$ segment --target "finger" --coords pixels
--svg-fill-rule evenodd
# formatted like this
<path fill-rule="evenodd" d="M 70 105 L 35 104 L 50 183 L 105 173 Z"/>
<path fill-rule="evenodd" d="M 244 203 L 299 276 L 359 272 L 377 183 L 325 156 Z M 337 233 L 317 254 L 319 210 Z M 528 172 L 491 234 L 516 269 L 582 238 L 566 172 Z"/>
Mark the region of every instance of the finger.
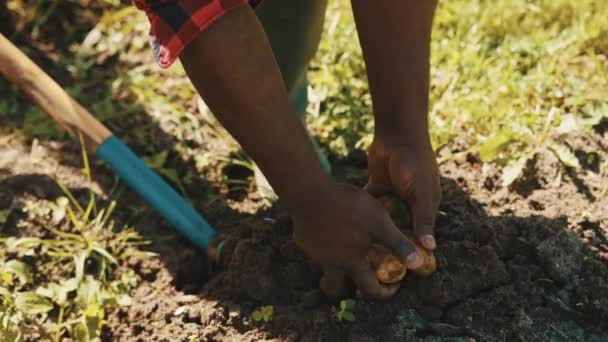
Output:
<path fill-rule="evenodd" d="M 434 204 L 429 192 L 416 191 L 416 189 L 410 192 L 407 201 L 408 205 L 411 210 L 414 234 L 415 234 L 422 246 L 431 251 L 436 248 L 436 241 L 434 237 L 434 227 L 437 210 L 437 206 Z"/>
<path fill-rule="evenodd" d="M 351 277 L 361 292 L 364 298 L 385 299 L 395 295 L 399 288 L 399 284 L 385 285 L 380 283 L 376 277 L 375 273 L 367 260 L 363 260 L 357 264 L 351 275 Z"/>
<path fill-rule="evenodd" d="M 391 187 L 385 184 L 378 183 L 376 182 L 370 181 L 364 186 L 364 190 L 365 190 L 370 194 L 375 197 L 377 197 L 388 193 L 391 191 Z"/>
<path fill-rule="evenodd" d="M 423 263 L 423 259 L 413 243 L 398 229 L 387 214 L 383 214 L 383 219 L 379 227 L 372 227 L 370 233 L 375 241 L 391 249 L 393 253 L 406 263 L 407 268 L 418 269 Z"/>

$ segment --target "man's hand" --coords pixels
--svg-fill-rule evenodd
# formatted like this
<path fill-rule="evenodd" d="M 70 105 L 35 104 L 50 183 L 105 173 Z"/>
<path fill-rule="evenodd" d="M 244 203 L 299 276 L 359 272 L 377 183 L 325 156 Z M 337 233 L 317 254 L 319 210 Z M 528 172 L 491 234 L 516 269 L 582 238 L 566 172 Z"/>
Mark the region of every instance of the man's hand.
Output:
<path fill-rule="evenodd" d="M 367 193 L 352 186 L 344 184 L 336 184 L 325 195 L 310 202 L 307 211 L 293 213 L 294 225 L 294 240 L 312 260 L 320 264 L 325 274 L 324 280 L 332 279 L 333 284 L 321 286 L 326 292 L 339 291 L 336 286 L 340 287 L 343 273 L 350 276 L 364 295 L 374 298 L 386 298 L 395 294 L 400 285 L 385 286 L 379 283 L 367 258 L 372 242 L 380 243 L 390 248 L 396 256 L 400 257 L 408 268 L 414 269 L 421 266 L 422 260 L 415 247 L 394 224 L 380 203 Z"/>
<path fill-rule="evenodd" d="M 411 212 L 414 232 L 422 245 L 429 250 L 433 250 L 437 247 L 434 235 L 434 224 L 441 196 L 437 163 L 428 139 L 418 139 L 420 143 L 388 142 L 376 137 L 369 150 L 368 157 L 369 181 L 365 189 L 375 196 L 393 192 L 406 202 Z"/>
<path fill-rule="evenodd" d="M 440 198 L 439 180 L 436 162 L 430 145 L 428 121 L 428 105 L 431 31 L 434 12 L 437 4 L 436 0 L 369 1 L 365 0 L 352 0 L 353 10 L 367 70 L 375 118 L 375 139 L 369 151 L 369 163 L 370 179 L 367 188 L 374 195 L 390 192 L 397 194 L 408 204 L 413 216 L 415 232 L 423 246 L 431 251 L 437 245 L 433 237 L 433 227 Z"/>

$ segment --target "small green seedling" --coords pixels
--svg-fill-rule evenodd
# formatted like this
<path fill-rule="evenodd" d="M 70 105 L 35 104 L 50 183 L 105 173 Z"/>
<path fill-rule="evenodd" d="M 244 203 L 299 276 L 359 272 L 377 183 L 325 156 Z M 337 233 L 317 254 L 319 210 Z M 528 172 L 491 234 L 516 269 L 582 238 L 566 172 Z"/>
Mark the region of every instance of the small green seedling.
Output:
<path fill-rule="evenodd" d="M 340 303 L 340 309 L 337 313 L 337 318 L 341 321 L 347 321 L 352 322 L 356 320 L 356 318 L 354 312 L 356 304 L 356 301 L 353 299 L 348 299 L 346 300 L 342 300 Z"/>
<path fill-rule="evenodd" d="M 262 321 L 264 322 L 268 322 L 272 321 L 273 317 L 273 312 L 274 310 L 272 305 L 266 305 L 268 306 L 263 306 L 256 310 L 252 313 L 251 317 L 253 320 L 258 322 Z"/>
<path fill-rule="evenodd" d="M 0 210 L 0 226 L 4 224 L 8 219 L 9 216 L 11 212 L 11 208 L 7 209 Z"/>

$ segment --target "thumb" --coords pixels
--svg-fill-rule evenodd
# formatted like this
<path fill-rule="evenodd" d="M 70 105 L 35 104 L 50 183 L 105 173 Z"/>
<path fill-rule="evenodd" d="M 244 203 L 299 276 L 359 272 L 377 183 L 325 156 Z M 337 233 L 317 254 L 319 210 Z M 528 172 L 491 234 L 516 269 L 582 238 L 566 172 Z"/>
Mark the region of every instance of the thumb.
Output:
<path fill-rule="evenodd" d="M 407 238 L 394 224 L 389 216 L 385 214 L 379 227 L 375 227 L 371 231 L 372 238 L 379 243 L 389 248 L 397 256 L 406 263 L 407 268 L 415 269 L 421 266 L 423 262 L 422 258 L 417 251 L 415 245 L 410 241 Z"/>
<path fill-rule="evenodd" d="M 434 230 L 437 208 L 432 199 L 429 192 L 427 193 L 418 191 L 414 188 L 409 194 L 406 200 L 412 215 L 413 229 L 416 237 L 425 248 L 432 251 L 436 248 L 436 241 L 434 235 Z"/>

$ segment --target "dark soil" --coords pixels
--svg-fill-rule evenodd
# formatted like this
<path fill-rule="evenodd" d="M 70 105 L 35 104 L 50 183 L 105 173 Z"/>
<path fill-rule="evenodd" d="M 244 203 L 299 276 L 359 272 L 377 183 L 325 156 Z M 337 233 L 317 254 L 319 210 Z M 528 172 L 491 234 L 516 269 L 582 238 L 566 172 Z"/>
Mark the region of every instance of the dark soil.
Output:
<path fill-rule="evenodd" d="M 149 209 L 135 221 L 131 212 L 143 204 L 134 193 L 124 192 L 115 213 L 118 223 L 133 223 L 145 236 L 162 237 L 149 248 L 158 253 L 158 257 L 134 258 L 128 262 L 139 278 L 139 285 L 133 292 L 133 305 L 110 313 L 103 337 L 106 341 L 459 341 L 608 341 L 608 198 L 608 177 L 599 167 L 597 152 L 601 151 L 604 162 L 608 148 L 608 123 L 605 119 L 588 134 L 568 137 L 583 167 L 580 171 L 564 169 L 551 153 L 543 150 L 527 164 L 525 175 L 508 189 L 500 186 L 500 172 L 491 165 L 482 165 L 473 154 L 441 165 L 443 197 L 436 228 L 439 245 L 437 252 L 439 271 L 425 280 L 408 273 L 401 291 L 388 302 L 357 301 L 355 322 L 340 322 L 335 315 L 340 304 L 323 296 L 318 289 L 319 272 L 307 262 L 290 238 L 292 230 L 289 214 L 279 206 L 264 210 L 249 187 L 240 193 L 222 194 L 206 181 L 194 180 L 186 189 L 196 206 L 227 238 L 222 265 L 211 265 L 203 253 L 182 238 L 166 238 L 174 233 Z M 58 179 L 85 201 L 87 192 L 78 189 L 92 189 L 104 198 L 115 182 L 105 165 L 91 160 L 96 183 L 88 182 L 81 172 L 80 147 L 72 142 L 24 141 L 15 134 L 0 130 L 0 209 L 14 208 L 0 230 L 2 236 L 38 236 L 43 233 L 28 225 L 20 210 L 25 199 L 54 199 L 62 194 L 54 179 Z M 0 0 L 0 31 L 30 46 L 31 56 L 62 84 L 72 84 L 72 77 L 61 69 L 50 68 L 69 47 L 61 44 L 40 43 L 62 34 L 62 41 L 80 41 L 99 18 L 99 5 L 84 6 L 75 1 L 70 11 L 60 10 L 78 30 L 42 24 L 39 40 L 29 38 L 30 24 L 11 19 Z M 109 126 L 138 152 L 171 147 L 172 138 L 154 126 L 147 135 L 148 145 L 129 138 L 132 126 L 142 126 L 151 119 L 141 113 L 130 113 Z M 337 177 L 357 185 L 366 183 L 366 158 L 362 152 L 354 152 L 345 159 L 334 162 Z M 0 127 L 20 127 L 30 102 L 20 95 L 19 107 L 0 117 Z M 266 304 L 274 307 L 273 321 L 261 324 L 250 317 L 253 311 Z M 182 175 L 197 174 L 195 168 L 174 158 L 172 166 Z M 233 177 L 251 177 L 246 171 L 236 169 L 223 171 Z M 3 95 L 14 96 L 15 91 L 6 82 L 0 84 Z"/>
<path fill-rule="evenodd" d="M 355 322 L 341 322 L 335 317 L 339 304 L 323 296 L 318 289 L 319 272 L 309 264 L 291 240 L 291 219 L 280 206 L 243 215 L 219 200 L 203 208 L 210 221 L 227 236 L 222 265 L 211 267 L 204 254 L 181 238 L 158 241 L 151 248 L 160 256 L 144 259 L 133 258 L 129 263 L 139 276 L 140 284 L 133 294 L 134 305 L 111 312 L 103 337 L 108 341 L 256 341 L 260 340 L 309 341 L 608 341 L 608 217 L 605 213 L 608 203 L 605 197 L 595 198 L 608 183 L 596 170 L 563 170 L 551 153 L 540 153 L 527 167 L 525 177 L 508 189 L 499 187 L 499 173 L 493 167 L 481 166 L 473 155 L 441 165 L 443 196 L 436 229 L 439 242 L 437 272 L 426 280 L 409 273 L 399 294 L 387 302 L 357 301 Z M 113 182 L 106 169 L 97 164 L 99 184 L 88 184 L 78 169 L 78 149 L 70 145 L 46 143 L 33 148 L 5 135 L 0 153 L 0 208 L 16 207 L 22 197 L 53 198 L 60 194 L 47 174 L 54 174 L 71 188 L 86 187 L 104 193 Z M 337 177 L 358 185 L 365 183 L 365 155 L 354 153 L 346 159 L 335 163 Z M 137 224 L 145 234 L 167 235 L 169 230 L 151 213 Z M 271 322 L 259 323 L 251 318 L 251 313 L 262 305 L 272 305 L 275 313 Z M 589 150 L 602 147 L 590 145 L 589 141 L 605 145 L 605 135 L 573 139 Z M 62 161 L 66 160 L 66 151 L 74 151 L 72 163 L 57 163 L 55 155 L 62 150 Z M 127 192 L 124 202 L 140 204 L 135 195 Z M 251 197 L 245 209 L 251 211 Z M 20 220 L 16 210 L 12 220 Z M 6 230 L 2 234 L 17 234 Z"/>

